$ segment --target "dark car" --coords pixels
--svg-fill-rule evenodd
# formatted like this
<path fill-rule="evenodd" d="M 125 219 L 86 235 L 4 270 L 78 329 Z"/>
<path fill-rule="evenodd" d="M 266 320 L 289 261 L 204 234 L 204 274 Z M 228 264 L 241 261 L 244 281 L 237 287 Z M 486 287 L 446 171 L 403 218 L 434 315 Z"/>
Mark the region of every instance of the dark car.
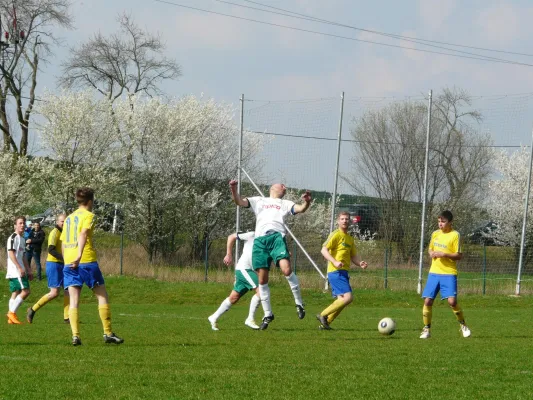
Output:
<path fill-rule="evenodd" d="M 346 205 L 339 207 L 339 212 L 344 211 L 349 212 L 352 224 L 357 224 L 361 235 L 372 236 L 378 233 L 380 224 L 380 216 L 378 207 L 374 204 L 352 204 L 350 205 Z"/>
<path fill-rule="evenodd" d="M 29 217 L 29 221 L 33 223 L 38 222 L 42 226 L 54 226 L 55 222 L 55 216 L 57 212 L 55 208 L 49 208 L 42 213 L 34 215 Z"/>
<path fill-rule="evenodd" d="M 484 244 L 490 246 L 496 245 L 501 243 L 497 243 L 494 238 L 491 234 L 498 229 L 498 225 L 492 221 L 486 221 L 481 224 L 475 229 L 467 235 L 467 241 L 471 243 L 478 244 Z"/>

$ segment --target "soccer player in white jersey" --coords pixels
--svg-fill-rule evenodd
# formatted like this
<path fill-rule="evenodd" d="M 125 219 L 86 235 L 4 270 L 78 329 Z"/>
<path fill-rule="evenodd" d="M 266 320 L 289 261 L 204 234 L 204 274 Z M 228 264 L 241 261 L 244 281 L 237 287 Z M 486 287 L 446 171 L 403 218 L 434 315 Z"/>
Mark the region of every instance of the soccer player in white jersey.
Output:
<path fill-rule="evenodd" d="M 245 242 L 242 254 L 235 267 L 235 281 L 233 289 L 230 294 L 221 304 L 215 313 L 208 317 L 211 326 L 214 331 L 219 331 L 217 320 L 227 311 L 245 294 L 249 291 L 254 290 L 255 294 L 253 295 L 250 303 L 249 314 L 245 321 L 245 325 L 253 329 L 260 329 L 254 319 L 256 311 L 261 301 L 259 296 L 258 287 L 258 278 L 257 274 L 252 267 L 252 251 L 255 234 L 252 230 L 251 232 L 232 234 L 228 236 L 227 243 L 227 252 L 223 262 L 228 266 L 233 264 L 233 255 L 232 257 L 234 243 L 238 240 Z"/>
<path fill-rule="evenodd" d="M 30 289 L 29 280 L 34 279 L 26 257 L 24 257 L 25 249 L 25 242 L 23 235 L 26 221 L 24 216 L 15 217 L 14 233 L 10 235 L 7 241 L 7 272 L 6 277 L 9 281 L 9 286 L 11 293 L 7 318 L 9 324 L 21 324 L 17 317 L 16 313 L 21 304 L 30 295 Z"/>
<path fill-rule="evenodd" d="M 282 199 L 287 191 L 285 185 L 277 183 L 270 187 L 270 197 L 241 197 L 237 190 L 237 180 L 231 180 L 230 185 L 233 201 L 239 206 L 251 208 L 256 216 L 256 226 L 252 257 L 253 269 L 258 273 L 259 283 L 259 292 L 263 309 L 265 313 L 260 329 L 267 329 L 270 322 L 274 320 L 270 302 L 270 290 L 268 285 L 270 265 L 273 260 L 285 276 L 291 288 L 295 300 L 298 317 L 302 320 L 305 316 L 305 312 L 301 294 L 299 280 L 292 270 L 290 262 L 290 256 L 285 237 L 287 232 L 284 221 L 287 216 L 305 212 L 309 207 L 312 199 L 309 190 L 302 195 L 303 203 L 298 205 L 291 201 Z"/>

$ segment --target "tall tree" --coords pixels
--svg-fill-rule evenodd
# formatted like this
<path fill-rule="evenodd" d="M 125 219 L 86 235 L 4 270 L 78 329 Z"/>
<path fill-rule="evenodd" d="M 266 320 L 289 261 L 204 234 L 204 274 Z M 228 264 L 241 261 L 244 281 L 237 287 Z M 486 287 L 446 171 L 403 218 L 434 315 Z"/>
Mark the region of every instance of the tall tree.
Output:
<path fill-rule="evenodd" d="M 67 28 L 72 28 L 72 18 L 70 14 L 71 0 L 26 0 L 22 1 L 0 0 L 1 34 L 3 40 L 0 44 L 1 53 L 0 57 L 0 69 L 2 77 L 0 84 L 0 128 L 3 138 L 3 150 L 17 153 L 24 156 L 28 153 L 28 145 L 30 137 L 30 120 L 36 99 L 36 90 L 38 82 L 38 76 L 42 66 L 52 54 L 53 46 L 59 44 L 59 39 L 54 33 L 54 28 L 60 27 Z M 10 121 L 10 112 L 12 108 L 16 118 L 17 131 Z M 12 94 L 13 100 L 9 99 Z"/>
<path fill-rule="evenodd" d="M 181 67 L 176 61 L 164 56 L 165 45 L 160 35 L 148 32 L 140 28 L 129 15 L 123 14 L 118 16 L 119 29 L 116 33 L 106 36 L 99 32 L 87 41 L 79 46 L 71 49 L 71 56 L 62 64 L 63 73 L 59 81 L 61 85 L 67 88 L 74 88 L 78 87 L 95 89 L 112 102 L 124 94 L 132 95 L 141 92 L 150 96 L 163 94 L 159 85 L 166 80 L 178 79 L 181 75 Z"/>

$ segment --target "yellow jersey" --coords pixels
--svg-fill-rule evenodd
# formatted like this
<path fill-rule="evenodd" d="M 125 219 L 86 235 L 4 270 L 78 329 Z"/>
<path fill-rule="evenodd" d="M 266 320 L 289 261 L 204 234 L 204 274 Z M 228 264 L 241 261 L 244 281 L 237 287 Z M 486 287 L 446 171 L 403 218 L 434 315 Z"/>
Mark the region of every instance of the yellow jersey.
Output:
<path fill-rule="evenodd" d="M 354 238 L 350 235 L 341 231 L 340 229 L 337 229 L 332 231 L 325 242 L 323 243 L 323 247 L 327 248 L 333 258 L 343 263 L 343 267 L 337 268 L 330 262 L 328 262 L 327 273 L 342 270 L 350 270 L 351 258 L 356 255 L 356 250 Z"/>
<path fill-rule="evenodd" d="M 93 244 L 93 233 L 95 220 L 93 212 L 83 209 L 78 209 L 66 218 L 60 238 L 63 244 L 63 255 L 65 264 L 71 264 L 78 256 L 78 239 L 79 235 L 83 229 L 87 229 L 87 240 L 79 263 L 88 263 L 97 261 L 96 253 Z"/>
<path fill-rule="evenodd" d="M 62 249 L 61 232 L 57 227 L 53 227 L 55 228 L 50 232 L 48 239 L 48 246 L 55 246 L 55 248 L 58 253 L 62 253 Z M 54 262 L 59 263 L 63 263 L 63 260 L 58 259 L 51 254 L 49 252 L 46 261 Z"/>
<path fill-rule="evenodd" d="M 440 229 L 433 232 L 429 246 L 429 249 L 433 251 L 441 251 L 446 254 L 457 253 L 462 253 L 460 234 L 455 230 L 445 233 Z M 432 263 L 430 269 L 430 273 L 440 274 L 457 275 L 457 269 L 456 260 L 444 257 L 440 258 L 432 259 Z"/>

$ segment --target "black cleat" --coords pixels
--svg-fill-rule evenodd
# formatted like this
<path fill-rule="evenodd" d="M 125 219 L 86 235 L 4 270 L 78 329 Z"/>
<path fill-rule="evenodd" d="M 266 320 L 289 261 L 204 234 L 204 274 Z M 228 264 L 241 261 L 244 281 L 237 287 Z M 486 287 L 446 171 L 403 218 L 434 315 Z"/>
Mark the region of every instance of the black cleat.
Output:
<path fill-rule="evenodd" d="M 35 312 L 31 307 L 27 309 L 27 313 L 26 318 L 29 324 L 30 322 L 30 325 L 33 321 L 34 316 L 35 314 Z"/>
<path fill-rule="evenodd" d="M 266 316 L 264 317 L 260 326 L 260 330 L 265 330 L 268 328 L 270 321 L 271 323 L 274 319 L 274 315 L 272 313 L 270 316 Z"/>
<path fill-rule="evenodd" d="M 72 344 L 73 346 L 77 346 L 82 345 L 81 339 L 77 336 L 73 336 L 72 339 Z"/>
<path fill-rule="evenodd" d="M 112 333 L 109 335 L 104 334 L 103 336 L 104 340 L 104 343 L 108 343 L 121 344 L 124 342 L 124 339 L 120 338 L 113 333 Z"/>
<path fill-rule="evenodd" d="M 321 329 L 326 330 L 331 330 L 331 326 L 330 328 L 327 318 L 328 317 L 326 317 L 319 314 L 317 315 L 316 316 L 317 320 L 321 323 Z"/>
<path fill-rule="evenodd" d="M 304 319 L 306 312 L 305 314 L 305 309 L 300 305 L 296 305 L 297 312 L 299 320 L 300 319 Z"/>
<path fill-rule="evenodd" d="M 71 319 L 67 318 L 63 320 L 64 324 L 70 324 L 70 320 Z"/>

